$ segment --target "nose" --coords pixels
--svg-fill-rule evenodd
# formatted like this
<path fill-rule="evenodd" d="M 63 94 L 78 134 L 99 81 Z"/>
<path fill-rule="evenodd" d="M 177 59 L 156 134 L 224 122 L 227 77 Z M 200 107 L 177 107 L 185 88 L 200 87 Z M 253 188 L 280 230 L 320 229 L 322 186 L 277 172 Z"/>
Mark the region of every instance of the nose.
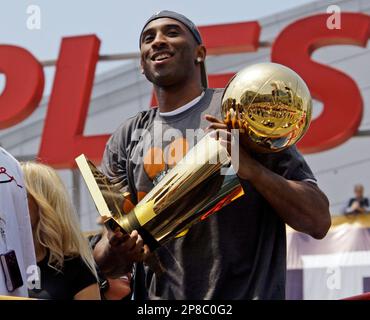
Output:
<path fill-rule="evenodd" d="M 152 43 L 152 47 L 155 48 L 160 48 L 167 45 L 167 41 L 165 35 L 161 32 L 157 32 L 155 38 Z"/>

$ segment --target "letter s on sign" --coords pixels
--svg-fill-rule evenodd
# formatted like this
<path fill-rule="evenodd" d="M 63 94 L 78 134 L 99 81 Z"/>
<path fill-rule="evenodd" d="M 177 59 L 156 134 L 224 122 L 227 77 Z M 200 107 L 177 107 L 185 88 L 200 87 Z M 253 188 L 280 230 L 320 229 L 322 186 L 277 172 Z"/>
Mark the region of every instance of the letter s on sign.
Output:
<path fill-rule="evenodd" d="M 272 50 L 272 61 L 283 64 L 295 70 L 306 82 L 313 96 L 324 103 L 324 108 L 322 113 L 317 119 L 313 120 L 307 133 L 298 145 L 301 151 L 305 153 L 311 153 L 323 151 L 337 146 L 349 139 L 356 133 L 361 122 L 363 109 L 363 101 L 359 90 L 352 78 L 342 72 L 313 61 L 310 57 L 314 50 L 329 45 L 350 44 L 365 47 L 370 34 L 370 16 L 357 13 L 341 13 L 341 29 L 335 29 L 331 30 L 326 27 L 327 14 L 315 15 L 292 23 L 281 32 L 275 41 Z"/>
<path fill-rule="evenodd" d="M 13 126 L 27 118 L 35 109 L 41 100 L 44 87 L 44 75 L 42 66 L 34 56 L 26 50 L 17 46 L 7 45 L 0 45 L 0 73 L 4 73 L 6 78 L 6 82 L 4 90 L 0 97 L 0 129 L 4 129 Z"/>

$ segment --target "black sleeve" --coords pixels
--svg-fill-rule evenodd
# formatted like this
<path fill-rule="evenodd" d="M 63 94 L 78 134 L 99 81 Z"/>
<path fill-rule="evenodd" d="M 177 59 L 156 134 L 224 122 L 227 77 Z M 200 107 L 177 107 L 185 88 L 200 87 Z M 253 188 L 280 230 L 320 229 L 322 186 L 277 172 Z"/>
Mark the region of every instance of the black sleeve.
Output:
<path fill-rule="evenodd" d="M 71 295 L 74 296 L 79 292 L 85 288 L 93 284 L 97 284 L 99 282 L 95 276 L 85 263 L 79 255 L 78 257 L 70 258 L 65 260 L 64 271 L 67 278 L 66 280 L 71 284 Z"/>
<path fill-rule="evenodd" d="M 128 189 L 128 181 L 126 169 L 126 165 L 127 157 L 124 137 L 125 131 L 122 125 L 121 128 L 114 133 L 110 138 L 107 143 L 104 153 L 101 166 L 103 173 L 107 176 L 111 183 L 116 184 L 122 192 L 126 192 Z"/>
<path fill-rule="evenodd" d="M 101 167 L 104 174 L 109 178 L 110 182 L 116 185 L 122 192 L 130 192 L 133 203 L 137 203 L 136 189 L 133 178 L 133 173 L 130 169 L 130 165 L 133 161 L 130 157 L 131 152 L 141 138 L 142 136 L 142 130 L 145 130 L 154 120 L 156 112 L 156 109 L 152 109 L 140 112 L 135 116 L 130 118 L 122 124 L 110 138 L 107 142 L 102 161 Z"/>
<path fill-rule="evenodd" d="M 353 198 L 351 198 L 348 203 L 347 208 L 349 208 L 353 203 L 355 199 Z"/>
<path fill-rule="evenodd" d="M 293 146 L 276 153 L 266 154 L 258 154 L 254 156 L 258 161 L 271 170 L 289 180 L 302 181 L 307 180 L 315 183 L 316 179 L 310 168 L 303 157 L 300 153 L 295 146 Z"/>

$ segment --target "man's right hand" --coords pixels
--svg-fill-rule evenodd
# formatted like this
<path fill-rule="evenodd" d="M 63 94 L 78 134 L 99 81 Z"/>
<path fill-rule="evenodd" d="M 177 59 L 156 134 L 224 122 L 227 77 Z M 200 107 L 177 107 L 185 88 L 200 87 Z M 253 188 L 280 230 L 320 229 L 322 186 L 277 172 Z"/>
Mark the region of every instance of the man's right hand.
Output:
<path fill-rule="evenodd" d="M 131 272 L 133 263 L 143 261 L 145 254 L 147 254 L 148 250 L 147 246 L 144 246 L 143 241 L 141 237 L 135 229 L 131 234 L 125 234 L 118 230 L 114 231 L 109 230 L 105 230 L 100 241 L 97 244 L 94 249 L 94 258 L 101 272 L 105 275 L 112 278 L 117 278 L 129 272 Z"/>

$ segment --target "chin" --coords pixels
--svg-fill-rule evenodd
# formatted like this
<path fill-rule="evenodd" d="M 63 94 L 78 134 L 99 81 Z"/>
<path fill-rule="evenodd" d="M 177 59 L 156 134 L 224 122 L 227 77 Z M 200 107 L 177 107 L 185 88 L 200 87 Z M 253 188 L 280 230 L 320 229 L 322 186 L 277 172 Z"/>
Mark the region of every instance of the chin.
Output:
<path fill-rule="evenodd" d="M 160 87 L 164 87 L 173 85 L 178 82 L 177 75 L 177 74 L 170 71 L 166 72 L 165 70 L 160 70 L 162 71 L 146 72 L 145 71 L 145 75 L 148 81 L 149 81 L 155 85 Z"/>

